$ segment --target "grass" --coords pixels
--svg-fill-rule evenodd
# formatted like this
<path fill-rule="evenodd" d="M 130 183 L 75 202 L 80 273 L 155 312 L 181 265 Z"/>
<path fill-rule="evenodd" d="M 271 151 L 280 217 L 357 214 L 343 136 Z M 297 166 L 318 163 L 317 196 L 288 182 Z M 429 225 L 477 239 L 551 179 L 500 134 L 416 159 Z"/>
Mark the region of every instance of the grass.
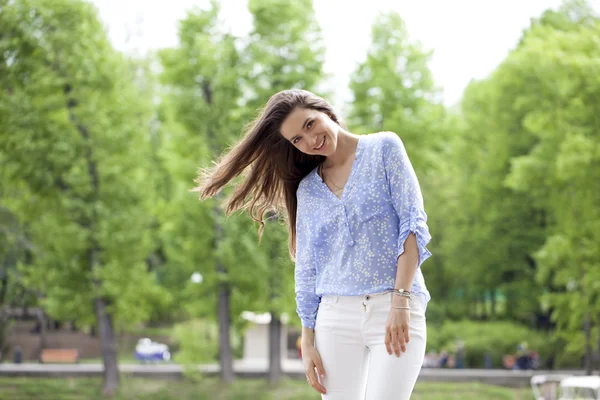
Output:
<path fill-rule="evenodd" d="M 253 379 L 239 379 L 232 385 L 225 387 L 215 378 L 207 378 L 195 383 L 188 380 L 174 381 L 123 377 L 119 393 L 114 400 L 135 400 L 139 399 L 158 400 L 304 400 L 319 400 L 320 396 L 302 380 L 286 380 L 274 387 L 270 387 L 265 380 Z M 101 379 L 91 378 L 60 379 L 54 378 L 12 378 L 0 377 L 0 398 L 4 400 L 88 400 L 101 399 Z M 419 382 L 411 399 L 416 400 L 450 400 L 454 399 L 469 400 L 529 400 L 533 399 L 530 389 L 510 389 L 475 383 L 439 383 Z"/>

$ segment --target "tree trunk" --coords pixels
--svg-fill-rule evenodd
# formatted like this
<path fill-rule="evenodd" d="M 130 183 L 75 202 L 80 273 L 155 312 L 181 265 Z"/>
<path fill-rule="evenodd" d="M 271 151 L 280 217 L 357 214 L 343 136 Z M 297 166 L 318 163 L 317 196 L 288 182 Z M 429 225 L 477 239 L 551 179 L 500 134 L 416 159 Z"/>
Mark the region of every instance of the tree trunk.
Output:
<path fill-rule="evenodd" d="M 117 349 L 117 345 L 112 318 L 107 309 L 109 304 L 107 300 L 101 297 L 95 297 L 94 302 L 94 307 L 96 315 L 96 323 L 103 363 L 103 395 L 109 397 L 115 395 L 120 383 L 120 378 L 118 366 Z M 91 249 L 88 251 L 89 255 L 89 265 L 91 272 L 97 267 L 99 250 L 94 240 Z M 97 294 L 101 288 L 101 283 L 94 279 L 92 283 Z"/>
<path fill-rule="evenodd" d="M 487 320 L 489 315 L 488 310 L 488 305 L 486 293 L 487 292 L 483 291 L 481 297 L 481 311 L 482 309 L 481 316 L 481 320 Z"/>
<path fill-rule="evenodd" d="M 107 304 L 105 300 L 97 297 L 94 301 L 99 337 L 104 369 L 103 382 L 103 392 L 105 396 L 110 396 L 114 395 L 119 386 L 120 381 L 119 374 L 117 354 L 117 347 L 113 324 L 111 316 L 107 311 Z"/>
<path fill-rule="evenodd" d="M 598 340 L 597 344 L 596 361 L 596 369 L 599 370 L 600 370 L 600 311 L 597 316 L 597 321 L 598 335 L 597 340 Z"/>
<path fill-rule="evenodd" d="M 279 312 L 274 309 L 270 310 L 271 319 L 269 325 L 269 370 L 268 375 L 270 384 L 274 384 L 280 381 L 283 375 L 281 359 L 282 358 L 281 347 L 282 324 L 279 316 Z M 269 281 L 270 285 L 269 298 L 271 305 L 275 303 L 280 293 L 281 287 L 279 272 L 281 271 L 277 268 L 277 241 L 272 241 L 270 252 L 270 256 L 272 268 L 270 268 Z M 277 217 L 275 213 L 269 213 L 267 216 L 268 223 L 273 224 Z"/>
<path fill-rule="evenodd" d="M 491 299 L 491 317 L 494 318 L 495 318 L 496 314 L 496 290 L 494 289 L 492 289 L 490 293 Z"/>
<path fill-rule="evenodd" d="M 7 347 L 5 342 L 8 335 L 8 306 L 4 305 L 6 297 L 8 285 L 8 273 L 4 272 L 2 275 L 0 290 L 0 363 L 3 359 L 5 346 Z"/>
<path fill-rule="evenodd" d="M 591 344 L 591 326 L 590 315 L 588 311 L 585 315 L 584 325 L 585 343 L 585 367 L 587 376 L 592 374 L 592 358 L 593 356 Z"/>
<path fill-rule="evenodd" d="M 230 297 L 229 289 L 225 284 L 221 284 L 219 288 L 218 299 L 218 310 L 219 332 L 219 346 L 220 368 L 220 373 L 221 381 L 227 383 L 234 381 L 235 377 L 233 369 L 233 358 L 230 340 L 230 325 L 229 314 L 230 307 L 229 303 Z M 222 263 L 218 262 L 218 269 L 221 264 Z"/>
<path fill-rule="evenodd" d="M 517 307 L 515 303 L 514 297 L 515 295 L 510 287 L 505 290 L 505 307 L 504 318 L 511 320 L 517 319 L 515 317 L 515 310 Z"/>
<path fill-rule="evenodd" d="M 283 375 L 281 359 L 282 358 L 281 351 L 281 341 L 282 327 L 281 320 L 274 311 L 271 311 L 271 320 L 269 326 L 269 383 L 273 384 L 279 382 Z"/>
<path fill-rule="evenodd" d="M 219 340 L 220 376 L 222 382 L 229 383 L 235 379 L 233 368 L 233 358 L 230 337 L 230 291 L 227 283 L 220 283 L 218 291 L 218 306 Z M 215 195 L 215 205 L 213 210 L 214 222 L 214 231 L 215 235 L 213 245 L 216 254 L 219 243 L 223 240 L 224 230 L 220 220 L 221 212 L 219 208 L 219 204 L 222 197 L 222 193 Z M 212 106 L 212 88 L 210 82 L 205 81 L 200 84 L 204 99 L 209 106 Z M 215 155 L 219 153 L 219 148 L 216 136 L 210 129 L 208 135 L 210 142 L 211 149 Z M 228 273 L 217 255 L 216 264 L 216 272 L 219 277 L 225 277 Z"/>
<path fill-rule="evenodd" d="M 234 381 L 235 377 L 233 369 L 233 357 L 230 338 L 230 290 L 227 282 L 220 282 L 218 292 L 218 308 L 219 340 L 220 377 L 222 382 L 229 383 Z M 214 224 L 215 238 L 213 246 L 216 254 L 218 245 L 223 236 L 223 227 L 220 221 L 220 212 L 217 201 L 213 211 L 214 215 Z M 221 261 L 217 255 L 216 266 L 217 276 L 224 277 L 227 272 Z"/>
<path fill-rule="evenodd" d="M 468 313 L 470 318 L 475 318 L 476 316 L 476 314 L 475 309 L 476 311 L 475 300 L 474 302 L 472 298 L 471 300 L 468 304 Z M 470 296 L 466 296 L 469 297 L 470 299 Z"/>
<path fill-rule="evenodd" d="M 112 317 L 108 311 L 108 301 L 97 294 L 101 291 L 101 283 L 93 278 L 92 285 L 95 293 L 94 304 L 96 316 L 96 321 L 99 337 L 104 369 L 103 382 L 103 392 L 105 396 L 111 396 L 115 394 L 119 386 L 120 381 L 117 354 L 117 343 L 114 332 Z M 99 267 L 101 248 L 96 237 L 96 229 L 98 218 L 95 205 L 99 202 L 100 186 L 100 179 L 96 161 L 93 156 L 93 149 L 89 132 L 86 126 L 79 122 L 73 110 L 78 104 L 74 98 L 68 98 L 67 105 L 71 122 L 76 126 L 79 133 L 85 144 L 85 155 L 92 192 L 85 200 L 90 203 L 92 210 L 92 216 L 83 216 L 79 224 L 91 232 L 88 253 L 89 270 L 93 274 L 95 269 Z M 71 93 L 71 87 L 68 83 L 63 90 L 67 96 Z"/>
<path fill-rule="evenodd" d="M 1 308 L 3 304 L 4 305 L 8 290 L 8 271 L 6 270 L 2 270 L 0 276 L 1 277 L 0 282 L 0 306 Z"/>
<path fill-rule="evenodd" d="M 230 338 L 230 291 L 227 283 L 223 282 L 219 284 L 218 295 L 218 311 L 219 333 L 219 348 L 220 370 L 220 377 L 222 382 L 227 383 L 234 381 L 235 377 L 233 369 L 233 357 Z M 218 245 L 224 235 L 224 230 L 220 220 L 221 211 L 218 206 L 220 196 L 218 196 L 213 210 L 214 216 L 214 225 L 215 239 L 213 244 L 216 254 Z M 218 276 L 226 276 L 226 270 L 219 258 L 216 259 L 216 270 Z"/>
<path fill-rule="evenodd" d="M 42 309 L 38 309 L 37 314 L 38 324 L 39 322 L 40 328 L 40 354 L 39 354 L 41 357 L 41 353 L 47 346 L 47 320 L 46 320 L 44 311 Z"/>
<path fill-rule="evenodd" d="M 5 355 L 5 348 L 7 347 L 6 340 L 8 333 L 8 307 L 0 305 L 0 362 L 2 362 Z"/>

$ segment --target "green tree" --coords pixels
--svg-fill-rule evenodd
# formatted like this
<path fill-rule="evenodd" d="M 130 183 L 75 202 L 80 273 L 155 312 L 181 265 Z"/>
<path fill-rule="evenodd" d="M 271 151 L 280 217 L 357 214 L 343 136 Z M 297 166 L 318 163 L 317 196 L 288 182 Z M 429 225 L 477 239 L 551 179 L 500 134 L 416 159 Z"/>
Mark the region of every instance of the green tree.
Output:
<path fill-rule="evenodd" d="M 242 128 L 239 117 L 240 111 L 238 104 L 241 95 L 238 51 L 235 38 L 221 30 L 217 19 L 219 11 L 218 3 L 214 0 L 206 10 L 192 9 L 179 24 L 179 45 L 175 48 L 160 51 L 160 60 L 164 69 L 161 80 L 164 86 L 161 106 L 162 144 L 161 158 L 172 179 L 167 186 L 161 220 L 162 241 L 167 261 L 165 268 L 175 268 L 178 282 L 187 282 L 192 272 L 200 272 L 204 278 L 195 295 L 204 298 L 201 307 L 189 312 L 217 320 L 219 324 L 219 355 L 222 381 L 229 382 L 234 379 L 230 331 L 231 322 L 240 322 L 231 315 L 239 316 L 245 307 L 251 307 L 253 303 L 252 293 L 256 286 L 252 283 L 256 247 L 247 233 L 252 226 L 237 215 L 225 220 L 221 206 L 223 195 L 200 204 L 196 196 L 189 193 L 198 168 L 208 166 L 223 150 L 234 142 Z"/>
<path fill-rule="evenodd" d="M 560 12 L 547 12 L 526 36 L 518 50 L 506 61 L 503 72 L 522 82 L 527 81 L 533 91 L 523 91 L 514 101 L 515 106 L 525 113 L 522 129 L 536 139 L 535 143 L 526 154 L 513 159 L 507 181 L 510 187 L 529 194 L 530 198 L 547 216 L 546 241 L 534 255 L 538 264 L 537 278 L 547 289 L 543 299 L 545 305 L 551 308 L 561 337 L 569 338 L 567 349 L 586 356 L 586 367 L 589 373 L 592 367 L 591 323 L 599 324 L 600 302 L 600 288 L 597 283 L 600 278 L 600 188 L 600 123 L 598 116 L 600 85 L 595 72 L 600 66 L 600 45 L 597 39 L 600 34 L 600 18 L 579 2 L 565 3 Z"/>
<path fill-rule="evenodd" d="M 0 15 L 0 87 L 3 93 L 0 102 L 0 154 L 3 162 L 3 204 L 26 228 L 27 236 L 33 245 L 32 259 L 21 271 L 26 286 L 43 294 L 41 305 L 54 319 L 66 319 L 97 326 L 104 365 L 104 392 L 114 393 L 119 383 L 115 330 L 146 319 L 157 303 L 168 301 L 168 297 L 155 283 L 155 276 L 147 270 L 146 258 L 151 250 L 151 239 L 148 233 L 152 218 L 150 203 L 153 197 L 146 186 L 148 170 L 148 123 L 152 114 L 152 105 L 137 89 L 132 65 L 111 47 L 94 9 L 90 4 L 78 0 L 40 1 L 18 0 L 3 4 Z M 4 195 L 18 192 L 20 197 Z"/>
<path fill-rule="evenodd" d="M 253 113 L 267 101 L 270 96 L 281 90 L 298 88 L 315 91 L 324 77 L 322 67 L 324 62 L 325 50 L 320 29 L 314 12 L 312 0 L 249 0 L 248 7 L 253 19 L 253 27 L 243 57 L 244 65 L 247 70 L 245 77 L 245 85 L 247 89 L 246 112 Z"/>
<path fill-rule="evenodd" d="M 440 140 L 439 135 L 433 134 L 443 121 L 444 109 L 441 104 L 440 90 L 434 85 L 432 74 L 428 67 L 432 52 L 423 49 L 420 43 L 412 40 L 409 36 L 404 22 L 397 12 L 389 12 L 378 16 L 372 27 L 372 41 L 365 61 L 361 63 L 351 77 L 350 87 L 354 96 L 348 120 L 348 124 L 359 132 L 390 131 L 398 132 L 409 147 L 418 150 L 411 153 L 411 162 L 424 166 L 431 161 Z"/>
<path fill-rule="evenodd" d="M 541 289 L 534 285 L 535 264 L 530 252 L 541 243 L 543 232 L 541 214 L 527 199 L 527 193 L 516 193 L 502 183 L 509 171 L 511 158 L 524 152 L 532 145 L 531 135 L 514 135 L 524 115 L 513 110 L 512 97 L 523 90 L 523 82 L 515 82 L 510 76 L 496 72 L 488 81 L 474 82 L 466 90 L 462 104 L 462 130 L 452 141 L 450 158 L 454 166 L 448 184 L 455 193 L 449 198 L 445 211 L 448 225 L 442 246 L 445 254 L 450 255 L 448 266 L 463 284 L 464 302 L 460 312 L 476 317 L 488 316 L 486 293 L 492 295 L 489 313 L 493 316 L 499 313 L 507 317 L 528 323 L 539 309 L 538 298 Z M 495 295 L 500 292 L 507 296 L 501 309 L 496 306 Z"/>
<path fill-rule="evenodd" d="M 505 317 L 551 328 L 544 320 L 550 311 L 558 328 L 557 341 L 570 344 L 562 354 L 584 354 L 582 324 L 589 326 L 597 320 L 598 296 L 596 287 L 598 258 L 596 233 L 598 228 L 597 121 L 595 116 L 597 88 L 593 71 L 597 66 L 598 20 L 583 1 L 570 1 L 557 11 L 549 10 L 533 21 L 516 48 L 488 79 L 472 83 L 466 90 L 462 104 L 462 127 L 451 143 L 452 174 L 447 187 L 456 187 L 456 194 L 448 198 L 447 219 L 448 225 L 442 245 L 445 254 L 453 255 L 448 264 L 464 284 L 467 300 L 483 306 L 485 293 L 502 292 L 507 298 L 502 306 Z M 591 353 L 591 329 L 587 329 L 587 354 Z M 482 307 L 470 310 L 472 315 L 481 315 Z"/>

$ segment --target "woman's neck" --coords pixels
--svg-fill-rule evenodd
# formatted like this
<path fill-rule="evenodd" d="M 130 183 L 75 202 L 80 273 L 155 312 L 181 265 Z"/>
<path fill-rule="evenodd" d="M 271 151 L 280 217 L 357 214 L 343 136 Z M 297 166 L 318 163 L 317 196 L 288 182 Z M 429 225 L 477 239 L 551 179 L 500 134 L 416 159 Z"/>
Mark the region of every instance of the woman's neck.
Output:
<path fill-rule="evenodd" d="M 323 165 L 324 168 L 330 168 L 340 166 L 345 164 L 349 158 L 353 157 L 356 151 L 357 145 L 359 140 L 358 136 L 348 132 L 344 130 L 340 130 L 338 134 L 336 149 L 335 153 L 332 155 L 327 157 Z"/>

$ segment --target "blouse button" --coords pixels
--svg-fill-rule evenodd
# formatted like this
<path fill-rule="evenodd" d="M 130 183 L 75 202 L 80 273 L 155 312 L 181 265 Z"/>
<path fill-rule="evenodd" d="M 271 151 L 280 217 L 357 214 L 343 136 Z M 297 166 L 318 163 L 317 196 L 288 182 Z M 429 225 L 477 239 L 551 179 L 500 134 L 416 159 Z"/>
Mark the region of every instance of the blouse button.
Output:
<path fill-rule="evenodd" d="M 348 246 L 353 247 L 355 245 L 355 241 L 353 240 L 352 240 L 348 242 Z"/>

